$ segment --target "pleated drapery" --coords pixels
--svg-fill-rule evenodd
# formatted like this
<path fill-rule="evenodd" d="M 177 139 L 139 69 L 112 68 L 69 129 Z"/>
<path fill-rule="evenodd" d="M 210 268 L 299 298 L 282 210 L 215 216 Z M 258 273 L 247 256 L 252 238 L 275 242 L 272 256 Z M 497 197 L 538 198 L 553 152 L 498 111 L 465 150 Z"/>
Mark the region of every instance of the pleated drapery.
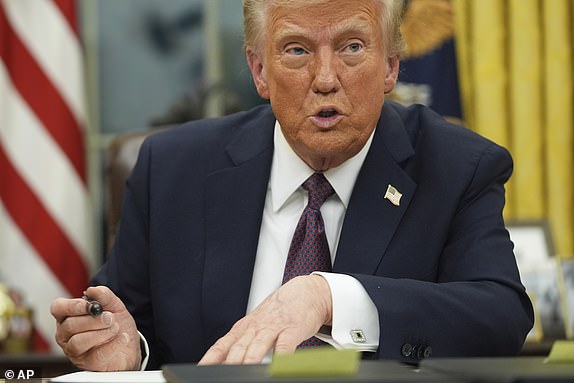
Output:
<path fill-rule="evenodd" d="M 550 224 L 557 254 L 565 258 L 574 258 L 574 91 L 573 82 L 574 0 L 454 0 L 457 58 L 464 118 L 467 126 L 511 150 L 515 163 L 514 175 L 508 185 L 505 218 L 509 220 L 530 220 L 547 219 Z"/>

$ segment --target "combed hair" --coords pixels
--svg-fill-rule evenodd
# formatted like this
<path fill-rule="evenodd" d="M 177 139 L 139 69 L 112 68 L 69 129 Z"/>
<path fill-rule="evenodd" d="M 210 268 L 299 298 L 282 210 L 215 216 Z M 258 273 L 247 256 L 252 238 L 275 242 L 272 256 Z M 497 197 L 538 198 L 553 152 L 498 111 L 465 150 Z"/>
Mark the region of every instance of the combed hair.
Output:
<path fill-rule="evenodd" d="M 267 12 L 271 5 L 277 6 L 301 3 L 306 4 L 313 4 L 324 3 L 330 0 L 243 0 L 244 26 L 244 45 L 257 52 L 264 46 L 264 38 L 265 24 Z M 387 55 L 392 56 L 402 53 L 406 47 L 400 29 L 401 22 L 404 5 L 402 0 L 375 0 L 380 4 L 381 10 L 381 26 Z"/>

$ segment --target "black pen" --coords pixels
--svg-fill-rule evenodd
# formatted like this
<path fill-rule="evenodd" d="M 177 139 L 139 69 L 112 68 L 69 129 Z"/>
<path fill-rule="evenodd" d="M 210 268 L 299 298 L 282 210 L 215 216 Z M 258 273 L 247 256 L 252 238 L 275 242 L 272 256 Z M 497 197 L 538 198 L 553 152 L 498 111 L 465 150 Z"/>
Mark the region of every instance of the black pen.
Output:
<path fill-rule="evenodd" d="M 101 304 L 97 301 L 96 300 L 92 300 L 84 293 L 82 298 L 87 301 L 88 305 L 87 307 L 87 311 L 91 316 L 95 317 L 99 315 L 103 312 L 103 308 Z"/>

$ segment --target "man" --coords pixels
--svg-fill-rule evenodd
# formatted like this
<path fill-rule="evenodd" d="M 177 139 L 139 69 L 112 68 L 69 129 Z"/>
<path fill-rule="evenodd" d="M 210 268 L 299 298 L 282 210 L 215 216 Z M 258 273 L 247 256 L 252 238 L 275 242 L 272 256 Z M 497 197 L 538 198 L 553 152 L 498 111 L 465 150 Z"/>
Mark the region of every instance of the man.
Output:
<path fill-rule="evenodd" d="M 166 362 L 258 363 L 270 352 L 293 352 L 298 345 L 316 342 L 315 336 L 337 347 L 363 350 L 365 357 L 398 359 L 412 362 L 428 356 L 510 355 L 518 353 L 533 321 L 532 309 L 519 278 L 511 244 L 503 223 L 504 187 L 513 166 L 507 151 L 463 128 L 452 126 L 424 107 L 403 108 L 383 100 L 395 85 L 402 46 L 399 30 L 400 2 L 385 0 L 244 0 L 246 53 L 257 91 L 271 105 L 216 120 L 197 121 L 146 140 L 127 186 L 121 224 L 109 261 L 93 281 L 104 286 L 88 288 L 87 295 L 101 303 L 106 311 L 96 319 L 86 314 L 86 302 L 79 299 L 58 299 L 51 308 L 58 324 L 56 339 L 70 359 L 81 368 L 96 370 L 155 368 Z M 142 353 L 140 344 L 149 345 Z"/>

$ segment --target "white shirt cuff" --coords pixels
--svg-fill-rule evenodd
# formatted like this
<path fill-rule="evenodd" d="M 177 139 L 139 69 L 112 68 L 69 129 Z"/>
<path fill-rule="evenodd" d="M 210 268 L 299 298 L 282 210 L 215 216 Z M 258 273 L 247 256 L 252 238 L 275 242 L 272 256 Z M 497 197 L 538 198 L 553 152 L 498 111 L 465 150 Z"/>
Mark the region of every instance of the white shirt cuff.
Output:
<path fill-rule="evenodd" d="M 140 339 L 144 346 L 145 354 L 145 355 L 141 363 L 140 370 L 142 371 L 146 369 L 149 359 L 150 354 L 149 347 L 147 341 L 141 332 L 137 331 L 140 337 Z"/>
<path fill-rule="evenodd" d="M 355 278 L 345 274 L 318 272 L 312 272 L 325 278 L 330 287 L 332 298 L 332 323 L 331 334 L 318 333 L 316 337 L 339 349 L 355 349 L 359 351 L 375 352 L 379 345 L 379 319 L 377 309 L 364 288 Z"/>

